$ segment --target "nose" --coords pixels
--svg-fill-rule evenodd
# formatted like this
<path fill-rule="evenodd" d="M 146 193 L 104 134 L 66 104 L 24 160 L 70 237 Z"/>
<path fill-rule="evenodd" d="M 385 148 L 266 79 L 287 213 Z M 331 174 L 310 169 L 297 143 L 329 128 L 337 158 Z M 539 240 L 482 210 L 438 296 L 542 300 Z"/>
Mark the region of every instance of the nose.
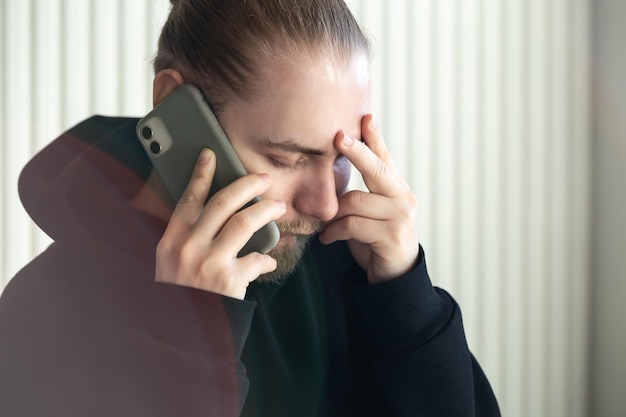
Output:
<path fill-rule="evenodd" d="M 312 216 L 322 221 L 329 221 L 333 219 L 337 213 L 338 209 L 338 200 L 334 174 L 332 170 L 328 173 L 321 174 L 316 172 L 303 180 L 298 188 L 294 201 L 294 205 L 296 210 L 303 215 Z"/>

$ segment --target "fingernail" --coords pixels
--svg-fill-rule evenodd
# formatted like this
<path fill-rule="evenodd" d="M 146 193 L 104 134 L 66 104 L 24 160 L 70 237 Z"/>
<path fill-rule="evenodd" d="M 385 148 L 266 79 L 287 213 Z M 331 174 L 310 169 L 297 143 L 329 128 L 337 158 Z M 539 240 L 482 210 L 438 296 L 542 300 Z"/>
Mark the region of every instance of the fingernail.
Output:
<path fill-rule="evenodd" d="M 266 183 L 269 184 L 271 183 L 271 178 L 268 174 L 262 173 L 264 174 L 260 174 L 261 179 Z"/>
<path fill-rule="evenodd" d="M 200 164 L 204 164 L 208 162 L 211 159 L 212 153 L 213 155 L 212 151 L 207 148 L 203 148 L 205 149 L 202 149 L 199 159 Z"/>
<path fill-rule="evenodd" d="M 283 201 L 277 201 L 277 203 L 281 209 L 286 210 L 286 203 Z"/>
<path fill-rule="evenodd" d="M 344 133 L 343 141 L 342 144 L 347 147 L 352 146 L 354 142 L 354 141 L 351 137 Z"/>

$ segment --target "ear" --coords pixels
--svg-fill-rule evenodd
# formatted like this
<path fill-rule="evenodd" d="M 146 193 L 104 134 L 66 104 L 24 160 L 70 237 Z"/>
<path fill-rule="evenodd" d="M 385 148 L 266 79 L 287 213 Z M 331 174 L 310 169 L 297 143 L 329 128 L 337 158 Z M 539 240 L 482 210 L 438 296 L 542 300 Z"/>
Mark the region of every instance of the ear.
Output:
<path fill-rule="evenodd" d="M 153 83 L 153 106 L 155 107 L 180 86 L 185 83 L 183 76 L 177 71 L 173 69 L 165 69 L 156 74 Z"/>

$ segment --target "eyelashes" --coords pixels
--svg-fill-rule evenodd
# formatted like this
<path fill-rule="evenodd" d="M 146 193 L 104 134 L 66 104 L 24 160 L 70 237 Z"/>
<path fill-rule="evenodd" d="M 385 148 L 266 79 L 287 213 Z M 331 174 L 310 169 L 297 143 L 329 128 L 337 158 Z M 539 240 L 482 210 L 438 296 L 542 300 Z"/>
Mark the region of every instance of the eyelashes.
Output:
<path fill-rule="evenodd" d="M 267 158 L 272 166 L 282 170 L 295 171 L 301 168 L 306 166 L 310 162 L 308 158 L 302 158 L 295 162 L 286 161 L 279 157 L 269 155 Z M 334 162 L 334 166 L 337 167 L 350 166 L 350 164 L 346 157 L 340 154 Z"/>
<path fill-rule="evenodd" d="M 279 169 L 294 171 L 303 166 L 307 164 L 307 160 L 303 158 L 299 160 L 295 163 L 286 162 L 275 157 L 269 156 L 268 158 L 271 164 L 275 167 Z"/>

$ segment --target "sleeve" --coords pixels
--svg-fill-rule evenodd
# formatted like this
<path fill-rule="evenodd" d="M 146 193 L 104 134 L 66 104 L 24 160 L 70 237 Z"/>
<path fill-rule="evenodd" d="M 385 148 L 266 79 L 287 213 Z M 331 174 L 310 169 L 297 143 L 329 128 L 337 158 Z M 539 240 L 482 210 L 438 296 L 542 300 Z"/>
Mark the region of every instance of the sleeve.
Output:
<path fill-rule="evenodd" d="M 129 324 L 123 331 L 118 354 L 109 376 L 107 403 L 108 415 L 119 417 L 144 415 L 163 416 L 183 415 L 188 417 L 201 416 L 240 416 L 250 384 L 240 357 L 249 332 L 253 313 L 256 303 L 252 301 L 243 301 L 207 292 L 165 284 L 155 284 L 158 288 L 157 292 L 168 292 L 166 297 L 152 294 L 154 306 L 139 324 Z"/>
<path fill-rule="evenodd" d="M 128 283 L 112 290 L 109 278 L 106 285 L 100 285 L 97 280 L 87 280 L 71 264 L 52 274 L 53 263 L 36 261 L 25 268 L 13 279 L 0 298 L 0 416 L 51 417 L 200 416 L 239 416 L 248 391 L 248 378 L 240 358 L 249 330 L 256 302 L 238 300 L 206 292 L 163 284 L 141 285 L 142 291 Z M 121 276 L 118 280 L 126 282 L 129 276 Z M 58 265 L 60 257 L 51 256 Z"/>
<path fill-rule="evenodd" d="M 351 369 L 355 402 L 363 415 L 414 416 L 482 416 L 500 416 L 498 404 L 486 377 L 467 346 L 459 306 L 447 292 L 433 287 L 427 272 L 423 251 L 420 247 L 419 261 L 415 268 L 406 275 L 385 283 L 370 285 L 363 282 L 363 273 L 352 271 L 350 289 L 351 297 L 350 326 L 353 330 L 350 339 L 352 358 Z"/>

